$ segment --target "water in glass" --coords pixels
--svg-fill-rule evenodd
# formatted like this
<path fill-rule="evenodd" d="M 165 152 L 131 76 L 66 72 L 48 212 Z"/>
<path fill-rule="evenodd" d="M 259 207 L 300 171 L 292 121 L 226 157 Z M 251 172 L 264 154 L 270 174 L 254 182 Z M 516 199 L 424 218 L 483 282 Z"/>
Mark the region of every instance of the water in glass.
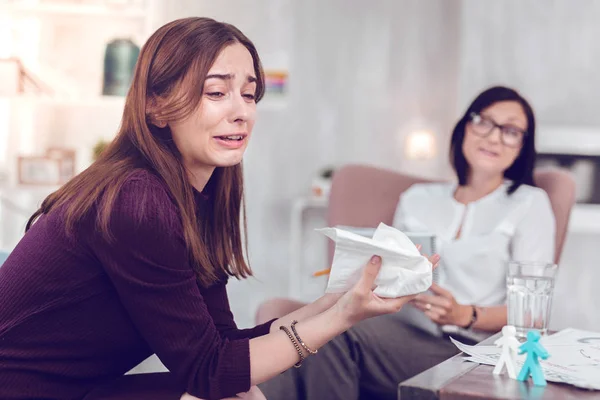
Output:
<path fill-rule="evenodd" d="M 507 279 L 508 303 L 508 324 L 512 325 L 516 328 L 518 337 L 524 338 L 529 330 L 536 329 L 543 335 L 547 333 L 552 301 L 552 296 L 554 284 L 554 274 L 556 266 L 552 264 L 545 265 L 541 264 L 536 265 L 532 264 L 525 265 L 520 263 L 510 263 L 515 265 L 511 265 Z"/>

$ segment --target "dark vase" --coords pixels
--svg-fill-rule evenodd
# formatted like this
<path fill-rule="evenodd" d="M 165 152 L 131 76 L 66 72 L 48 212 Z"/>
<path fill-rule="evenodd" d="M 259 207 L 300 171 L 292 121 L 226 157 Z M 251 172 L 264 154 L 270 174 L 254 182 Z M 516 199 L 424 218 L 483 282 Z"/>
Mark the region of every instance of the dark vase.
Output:
<path fill-rule="evenodd" d="M 139 47 L 129 39 L 117 39 L 108 43 L 105 53 L 104 64 L 103 95 L 125 96 L 130 86 L 133 76 L 135 67 L 140 51 Z"/>

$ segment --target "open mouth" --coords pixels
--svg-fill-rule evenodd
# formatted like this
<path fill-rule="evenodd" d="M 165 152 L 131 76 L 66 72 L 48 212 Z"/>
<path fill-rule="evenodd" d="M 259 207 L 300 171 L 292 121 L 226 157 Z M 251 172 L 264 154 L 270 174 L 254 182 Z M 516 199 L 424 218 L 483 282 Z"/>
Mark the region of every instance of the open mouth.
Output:
<path fill-rule="evenodd" d="M 243 133 L 237 134 L 214 136 L 214 138 L 216 141 L 222 148 L 234 150 L 240 149 L 244 147 L 246 143 L 246 140 L 249 134 Z"/>
<path fill-rule="evenodd" d="M 247 136 L 245 135 L 228 135 L 226 136 L 216 136 L 217 139 L 228 141 L 241 141 Z"/>

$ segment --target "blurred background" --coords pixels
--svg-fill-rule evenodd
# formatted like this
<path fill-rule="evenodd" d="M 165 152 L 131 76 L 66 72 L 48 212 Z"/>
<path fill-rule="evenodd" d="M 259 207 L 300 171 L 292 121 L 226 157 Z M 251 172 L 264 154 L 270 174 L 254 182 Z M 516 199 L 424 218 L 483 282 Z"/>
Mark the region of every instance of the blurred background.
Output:
<path fill-rule="evenodd" d="M 43 198 L 70 177 L 86 168 L 118 128 L 130 76 L 139 48 L 154 30 L 172 19 L 189 16 L 205 16 L 232 23 L 242 30 L 258 47 L 268 79 L 267 95 L 259 105 L 258 122 L 245 160 L 246 192 L 250 261 L 256 276 L 243 282 L 232 281 L 228 291 L 239 326 L 251 326 L 256 308 L 263 300 L 278 295 L 310 300 L 320 295 L 326 278 L 312 278 L 311 273 L 326 267 L 326 240 L 313 230 L 324 226 L 330 170 L 349 163 L 369 164 L 429 178 L 454 179 L 447 158 L 450 133 L 456 120 L 474 96 L 488 86 L 499 84 L 514 87 L 532 102 L 538 119 L 537 143 L 541 164 L 567 167 L 577 181 L 577 198 L 560 267 L 552 321 L 553 328 L 573 327 L 600 330 L 600 316 L 592 305 L 600 303 L 597 287 L 600 277 L 595 253 L 600 239 L 600 125 L 600 0 L 252 0 L 0 0 L 0 248 L 10 250 L 22 236 L 25 222 Z M 290 282 L 290 269 L 300 270 L 301 280 Z"/>

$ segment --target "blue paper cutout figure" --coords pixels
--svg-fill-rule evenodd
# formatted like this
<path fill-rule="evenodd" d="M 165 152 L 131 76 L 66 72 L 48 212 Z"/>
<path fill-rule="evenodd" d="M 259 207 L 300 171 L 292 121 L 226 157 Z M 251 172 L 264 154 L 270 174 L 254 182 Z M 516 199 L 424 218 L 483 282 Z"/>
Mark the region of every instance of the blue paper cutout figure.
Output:
<path fill-rule="evenodd" d="M 520 346 L 519 350 L 519 354 L 527 353 L 525 362 L 517 378 L 520 381 L 526 381 L 529 377 L 531 375 L 534 385 L 539 386 L 545 386 L 547 385 L 538 357 L 540 357 L 545 360 L 549 357 L 549 354 L 539 342 L 541 336 L 539 332 L 534 330 L 530 330 L 527 335 L 527 341 Z"/>

